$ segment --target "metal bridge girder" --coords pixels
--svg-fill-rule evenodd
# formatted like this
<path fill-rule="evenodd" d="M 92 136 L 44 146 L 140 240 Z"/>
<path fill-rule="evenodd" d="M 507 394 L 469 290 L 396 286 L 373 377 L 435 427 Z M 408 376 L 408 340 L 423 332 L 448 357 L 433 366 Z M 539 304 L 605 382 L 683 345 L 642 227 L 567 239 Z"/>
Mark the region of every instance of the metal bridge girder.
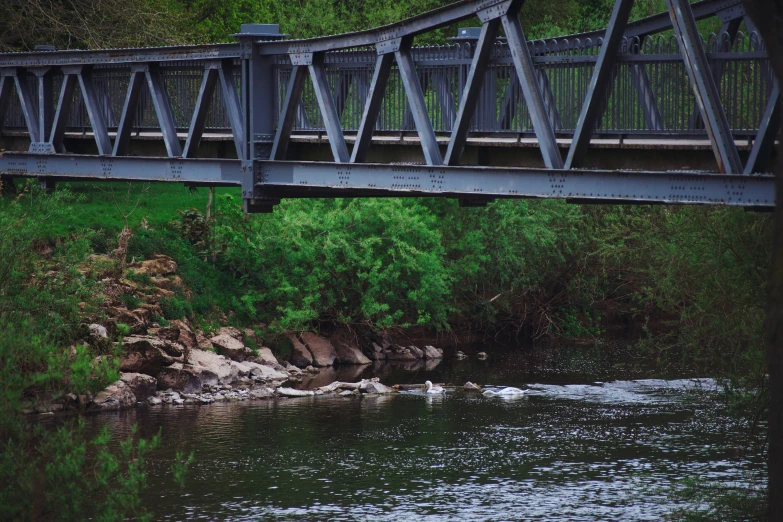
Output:
<path fill-rule="evenodd" d="M 377 123 L 391 70 L 394 56 L 392 53 L 378 54 L 363 113 L 350 159 L 350 163 L 363 163 L 366 159 L 367 151 L 371 143 L 372 135 Z"/>
<path fill-rule="evenodd" d="M 589 85 L 565 164 L 565 168 L 569 169 L 581 166 L 592 136 L 603 113 L 605 100 L 612 88 L 613 72 L 620 44 L 630 13 L 634 0 L 616 0 L 603 43 Z"/>
<path fill-rule="evenodd" d="M 461 97 L 456 119 L 456 123 L 453 127 L 444 162 L 447 165 L 458 165 L 465 146 L 471 121 L 475 113 L 477 102 L 494 43 L 501 23 L 499 17 L 483 23 L 480 37 L 476 45 L 476 49 L 468 75 L 465 87 Z"/>
<path fill-rule="evenodd" d="M 183 157 L 188 158 L 196 157 L 196 152 L 202 138 L 208 111 L 217 85 L 219 64 L 214 63 L 205 64 L 202 80 L 197 97 L 193 115 L 191 121 L 189 131 L 183 151 Z"/>
<path fill-rule="evenodd" d="M 285 97 L 282 105 L 277 128 L 273 143 L 270 159 L 275 160 L 284 160 L 289 143 L 292 131 L 296 122 L 297 114 L 300 109 L 300 101 L 305 79 L 307 75 L 307 69 L 305 65 L 293 65 L 285 93 Z"/>
<path fill-rule="evenodd" d="M 443 161 L 425 102 L 423 92 L 416 72 L 415 65 L 411 52 L 412 40 L 404 39 L 400 43 L 399 50 L 395 51 L 395 56 L 406 95 L 423 151 L 425 160 L 428 165 L 441 165 Z"/>
<path fill-rule="evenodd" d="M 720 172 L 729 173 L 743 173 L 742 164 L 735 144 L 734 139 L 721 103 L 718 91 L 699 37 L 691 7 L 687 0 L 666 0 L 675 33 L 679 42 L 683 59 L 700 111 L 703 116 L 707 132 L 714 151 Z"/>
<path fill-rule="evenodd" d="M 545 165 L 551 169 L 558 169 L 563 168 L 563 161 L 556 141 L 554 132 L 540 88 L 537 76 L 517 13 L 513 12 L 503 15 L 502 20 L 511 53 L 514 66 L 533 125 Z"/>
<path fill-rule="evenodd" d="M 123 156 L 127 153 L 131 132 L 135 117 L 140 97 L 141 89 L 144 83 L 146 66 L 135 66 L 131 71 L 129 82 L 123 107 L 119 122 L 112 154 L 114 156 Z"/>
<path fill-rule="evenodd" d="M 308 67 L 318 103 L 324 123 L 335 162 L 342 163 L 347 163 L 350 158 L 342 129 L 340 124 L 340 120 L 324 66 L 324 58 L 323 53 L 314 54 L 311 62 Z"/>

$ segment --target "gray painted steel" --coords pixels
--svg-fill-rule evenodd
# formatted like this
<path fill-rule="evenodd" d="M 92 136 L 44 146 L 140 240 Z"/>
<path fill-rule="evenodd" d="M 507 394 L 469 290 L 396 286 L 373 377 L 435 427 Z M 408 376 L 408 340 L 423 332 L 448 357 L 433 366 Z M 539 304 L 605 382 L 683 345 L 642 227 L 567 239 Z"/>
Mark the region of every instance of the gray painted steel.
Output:
<path fill-rule="evenodd" d="M 674 31 L 681 46 L 684 63 L 696 96 L 696 101 L 703 118 L 709 138 L 712 143 L 718 163 L 718 171 L 728 173 L 739 173 L 743 171 L 742 164 L 722 105 L 717 87 L 702 47 L 690 5 L 687 0 L 666 0 L 672 20 Z"/>
<path fill-rule="evenodd" d="M 471 206 L 499 197 L 553 197 L 584 201 L 650 202 L 768 206 L 774 204 L 772 177 L 749 175 L 765 167 L 776 138 L 780 95 L 759 36 L 737 32 L 745 13 L 739 0 L 707 0 L 691 5 L 685 0 L 667 0 L 672 11 L 626 24 L 631 0 L 618 0 L 608 30 L 527 43 L 518 16 L 523 0 L 464 0 L 389 26 L 341 35 L 285 42 L 275 26 L 245 25 L 236 44 L 169 48 L 0 54 L 0 148 L 12 135 L 14 151 L 29 147 L 28 153 L 7 152 L 0 159 L 0 173 L 41 177 L 48 186 L 61 179 L 121 179 L 240 185 L 247 212 L 268 211 L 281 197 L 421 195 L 454 196 Z M 578 167 L 593 135 L 661 139 L 710 137 L 720 169 L 732 176 L 698 172 L 659 172 L 564 169 L 556 138 L 573 138 L 565 166 Z M 547 169 L 442 166 L 441 147 L 446 146 L 446 164 L 457 165 L 468 140 L 478 136 L 536 137 Z M 427 166 L 364 164 L 375 155 L 373 134 L 394 133 L 401 141 L 415 129 Z M 321 163 L 280 163 L 294 134 L 327 135 L 333 157 Z M 466 19 L 484 25 L 477 39 L 467 35 L 452 46 L 412 47 L 413 37 Z M 128 156 L 130 139 L 163 141 L 162 158 Z M 700 39 L 693 20 L 718 16 L 727 32 Z M 741 163 L 735 141 L 754 140 L 747 166 Z M 93 156 L 88 143 L 74 143 L 73 132 L 93 135 L 99 156 Z M 229 141 L 229 147 L 211 147 L 212 132 Z M 472 153 L 470 162 L 491 163 L 491 158 Z M 672 27 L 677 37 L 654 36 Z M 347 140 L 355 132 L 353 152 L 348 154 Z M 507 39 L 495 38 L 502 22 Z M 215 158 L 236 153 L 238 161 Z M 67 154 L 66 146 L 88 154 Z M 598 166 L 612 159 L 601 155 Z"/>
<path fill-rule="evenodd" d="M 348 194 L 367 196 L 423 196 L 442 195 L 481 198 L 507 197 L 574 198 L 585 200 L 638 203 L 714 204 L 749 207 L 774 207 L 774 175 L 749 176 L 713 174 L 686 171 L 669 173 L 638 171 L 554 170 L 544 169 L 358 164 L 347 165 L 312 162 L 278 162 L 258 161 L 256 167 L 264 180 L 259 186 L 288 197 L 292 194 L 306 195 L 309 190 L 316 196 L 343 197 Z"/>

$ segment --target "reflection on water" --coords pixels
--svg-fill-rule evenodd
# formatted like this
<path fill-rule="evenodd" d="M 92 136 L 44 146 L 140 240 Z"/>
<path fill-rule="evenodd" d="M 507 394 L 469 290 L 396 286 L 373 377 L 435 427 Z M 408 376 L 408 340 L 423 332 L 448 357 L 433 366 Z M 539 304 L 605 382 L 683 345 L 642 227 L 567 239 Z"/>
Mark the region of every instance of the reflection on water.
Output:
<path fill-rule="evenodd" d="M 415 368 L 412 375 L 399 368 L 385 367 L 385 382 L 422 382 L 426 379 L 456 383 L 473 382 L 530 387 L 521 400 L 508 401 L 475 393 L 449 392 L 445 397 L 414 393 L 369 397 L 310 397 L 282 400 L 141 409 L 88 418 L 94 429 L 105 424 L 118 435 L 128 433 L 133 422 L 148 436 L 163 428 L 164 447 L 151 462 L 146 500 L 157 519 L 308 520 L 398 520 L 406 517 L 439 520 L 595 520 L 658 520 L 674 507 L 660 489 L 686 477 L 742 482 L 751 464 L 741 464 L 730 458 L 741 427 L 724 417 L 716 401 L 714 380 L 617 380 L 616 360 L 578 362 L 569 355 L 534 365 L 525 357 L 496 358 L 480 365 L 471 359 L 468 366 L 446 361 L 434 368 Z M 173 484 L 168 466 L 176 450 L 195 451 L 196 460 L 183 491 Z M 360 370 L 365 378 L 372 371 L 371 367 Z"/>

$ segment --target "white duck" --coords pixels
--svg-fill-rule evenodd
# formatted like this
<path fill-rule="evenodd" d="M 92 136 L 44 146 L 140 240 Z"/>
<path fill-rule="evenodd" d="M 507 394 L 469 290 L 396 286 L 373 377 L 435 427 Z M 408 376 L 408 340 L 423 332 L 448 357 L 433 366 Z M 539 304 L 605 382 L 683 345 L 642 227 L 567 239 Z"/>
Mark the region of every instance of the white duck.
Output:
<path fill-rule="evenodd" d="M 522 395 L 527 392 L 518 388 L 512 387 L 506 387 L 499 390 L 486 389 L 482 394 L 486 396 L 507 397 L 517 397 Z"/>
<path fill-rule="evenodd" d="M 443 387 L 439 386 L 434 386 L 432 382 L 428 380 L 425 383 L 426 389 L 426 393 L 431 394 L 441 394 L 445 393 L 445 389 Z"/>

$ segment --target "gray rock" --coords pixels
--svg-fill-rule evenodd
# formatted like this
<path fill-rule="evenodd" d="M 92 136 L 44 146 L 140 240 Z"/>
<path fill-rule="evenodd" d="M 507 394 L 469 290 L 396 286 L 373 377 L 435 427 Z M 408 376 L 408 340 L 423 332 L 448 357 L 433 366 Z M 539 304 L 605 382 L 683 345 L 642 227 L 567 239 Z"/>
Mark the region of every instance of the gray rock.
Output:
<path fill-rule="evenodd" d="M 252 361 L 260 364 L 265 364 L 279 370 L 282 367 L 273 354 L 270 348 L 266 347 L 260 347 L 258 350 L 258 355 L 253 358 L 252 357 Z"/>
<path fill-rule="evenodd" d="M 310 332 L 302 332 L 301 339 L 312 354 L 313 358 L 313 365 L 321 367 L 332 366 L 336 360 L 337 356 L 334 346 L 327 339 Z"/>
<path fill-rule="evenodd" d="M 122 373 L 120 379 L 122 381 L 128 386 L 135 396 L 137 401 L 141 401 L 145 400 L 149 397 L 155 395 L 157 388 L 157 380 L 153 377 L 145 374 L 137 373 Z"/>
<path fill-rule="evenodd" d="M 147 402 L 151 405 L 160 405 L 162 402 L 162 400 L 157 397 L 152 396 L 147 399 Z"/>
<path fill-rule="evenodd" d="M 476 354 L 478 360 L 485 360 L 488 358 L 488 354 L 485 352 L 480 352 Z"/>
<path fill-rule="evenodd" d="M 368 394 L 387 394 L 395 392 L 393 389 L 382 384 L 379 382 L 370 381 L 362 383 L 360 388 L 360 392 Z"/>
<path fill-rule="evenodd" d="M 455 358 L 459 359 L 457 360 L 462 360 L 467 358 L 467 355 L 465 354 L 461 351 L 457 351 L 455 354 Z"/>
<path fill-rule="evenodd" d="M 192 350 L 189 356 L 189 362 L 194 366 L 200 367 L 213 373 L 217 376 L 219 383 L 230 383 L 238 377 L 238 368 L 235 362 L 223 356 L 211 351 L 203 350 L 197 348 Z"/>
<path fill-rule="evenodd" d="M 202 368 L 191 365 L 184 365 L 180 363 L 175 363 L 169 367 L 163 368 L 157 377 L 159 389 L 170 388 L 180 390 L 187 393 L 195 393 L 201 391 L 203 383 L 217 384 L 218 380 L 217 375 L 210 371 Z"/>
<path fill-rule="evenodd" d="M 90 406 L 94 408 L 105 410 L 117 410 L 127 408 L 135 405 L 137 401 L 135 396 L 128 385 L 122 381 L 122 379 L 111 384 L 104 390 L 100 392 L 94 397 Z"/>
<path fill-rule="evenodd" d="M 99 339 L 108 339 L 108 333 L 107 329 L 103 326 L 99 324 L 90 324 L 88 328 L 89 328 L 89 332 L 91 337 Z"/>
<path fill-rule="evenodd" d="M 424 359 L 443 359 L 443 350 L 429 345 L 424 346 Z"/>
<path fill-rule="evenodd" d="M 423 359 L 424 357 L 424 351 L 413 345 L 409 346 L 408 345 L 408 349 L 411 353 L 415 355 L 417 359 Z"/>
<path fill-rule="evenodd" d="M 337 355 L 337 361 L 341 364 L 357 364 L 362 365 L 371 363 L 370 359 L 362 353 L 358 346 L 341 340 L 334 340 L 333 345 Z"/>
<path fill-rule="evenodd" d="M 210 340 L 213 346 L 219 354 L 223 355 L 235 361 L 241 362 L 252 356 L 252 351 L 243 344 L 242 342 L 226 333 L 222 333 L 211 338 Z"/>
<path fill-rule="evenodd" d="M 256 388 L 248 392 L 248 397 L 252 399 L 265 399 L 270 398 L 274 396 L 274 391 L 270 388 Z"/>
<path fill-rule="evenodd" d="M 415 361 L 419 359 L 418 357 L 407 348 L 395 345 L 387 355 L 387 359 L 391 361 Z"/>
<path fill-rule="evenodd" d="M 146 336 L 128 336 L 123 339 L 123 353 L 120 365 L 120 371 L 132 373 L 141 373 L 154 376 L 158 374 L 163 367 L 173 364 L 176 360 L 173 356 L 169 355 L 169 351 L 176 353 L 171 349 L 169 342 L 152 337 Z"/>
<path fill-rule="evenodd" d="M 291 352 L 289 356 L 289 361 L 294 365 L 300 368 L 304 368 L 313 364 L 313 357 L 309 350 L 300 342 L 296 336 L 292 334 L 287 334 L 292 343 Z"/>

